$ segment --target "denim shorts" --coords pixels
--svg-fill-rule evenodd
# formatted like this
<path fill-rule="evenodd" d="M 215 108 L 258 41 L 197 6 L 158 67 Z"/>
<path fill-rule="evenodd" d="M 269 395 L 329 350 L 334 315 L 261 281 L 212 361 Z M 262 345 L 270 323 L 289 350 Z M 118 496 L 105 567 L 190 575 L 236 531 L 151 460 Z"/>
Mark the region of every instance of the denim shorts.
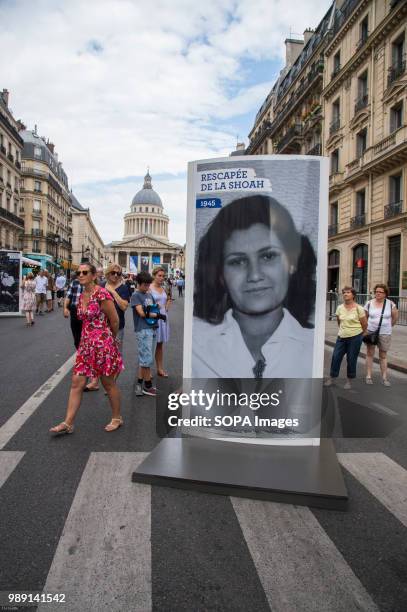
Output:
<path fill-rule="evenodd" d="M 155 353 L 156 345 L 156 329 L 144 329 L 137 332 L 136 331 L 136 335 L 138 346 L 139 365 L 142 367 L 149 367 L 153 366 L 154 362 Z"/>

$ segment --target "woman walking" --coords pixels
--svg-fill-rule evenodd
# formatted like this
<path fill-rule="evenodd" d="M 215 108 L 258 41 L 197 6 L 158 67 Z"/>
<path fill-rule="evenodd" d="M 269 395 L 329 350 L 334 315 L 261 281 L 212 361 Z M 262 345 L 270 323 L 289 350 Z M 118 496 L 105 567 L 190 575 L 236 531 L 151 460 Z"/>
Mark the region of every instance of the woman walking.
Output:
<path fill-rule="evenodd" d="M 347 361 L 347 381 L 344 386 L 345 389 L 351 389 L 351 380 L 356 377 L 356 367 L 363 336 L 367 330 L 367 321 L 364 308 L 355 302 L 356 292 L 354 288 L 349 286 L 342 288 L 343 304 L 339 305 L 336 311 L 336 316 L 339 329 L 337 338 L 332 357 L 330 372 L 330 376 L 325 382 L 325 386 L 332 386 L 333 379 L 338 377 L 343 358 L 346 353 Z"/>
<path fill-rule="evenodd" d="M 83 322 L 82 332 L 73 372 L 71 388 L 65 418 L 60 424 L 50 429 L 51 434 L 69 434 L 73 432 L 73 423 L 80 406 L 83 392 L 86 385 L 87 378 L 100 378 L 109 398 L 112 412 L 112 418 L 109 424 L 105 426 L 105 431 L 110 432 L 118 429 L 124 423 L 120 414 L 120 393 L 115 381 L 123 366 L 122 359 L 117 346 L 116 337 L 119 327 L 119 319 L 110 293 L 102 287 L 97 286 L 95 282 L 97 274 L 95 267 L 87 262 L 79 266 L 78 275 L 79 281 L 83 287 L 83 291 L 80 297 L 77 312 L 78 316 Z"/>
<path fill-rule="evenodd" d="M 36 297 L 35 292 L 36 284 L 34 279 L 34 275 L 30 272 L 22 282 L 23 296 L 23 303 L 22 308 L 25 312 L 26 319 L 26 323 L 27 327 L 31 327 L 34 323 L 34 312 L 36 308 Z"/>
<path fill-rule="evenodd" d="M 164 287 L 165 275 L 165 269 L 161 267 L 156 267 L 152 273 L 153 281 L 150 287 L 150 292 L 155 300 L 159 305 L 161 314 L 166 315 L 171 302 L 171 301 Z M 155 354 L 155 358 L 158 376 L 168 378 L 168 373 L 164 370 L 163 361 L 163 344 L 169 341 L 169 329 L 168 316 L 165 321 L 160 319 L 158 321 L 157 338 L 157 342 Z"/>
<path fill-rule="evenodd" d="M 389 291 L 387 285 L 383 284 L 377 284 L 374 288 L 374 299 L 370 300 L 365 304 L 364 308 L 368 322 L 367 328 L 369 333 L 379 332 L 377 345 L 379 350 L 379 362 L 383 385 L 387 386 L 392 386 L 387 375 L 387 353 L 391 344 L 392 327 L 396 324 L 398 317 L 398 311 L 395 304 L 391 300 L 387 300 Z M 367 344 L 366 367 L 366 384 L 373 384 L 372 375 L 372 368 L 376 344 Z"/>
<path fill-rule="evenodd" d="M 47 271 L 45 271 L 44 274 L 46 277 L 48 282 L 47 283 L 46 297 L 47 307 L 47 313 L 50 313 L 54 308 L 53 304 L 53 300 L 55 292 L 55 283 L 53 278 L 51 274 Z"/>

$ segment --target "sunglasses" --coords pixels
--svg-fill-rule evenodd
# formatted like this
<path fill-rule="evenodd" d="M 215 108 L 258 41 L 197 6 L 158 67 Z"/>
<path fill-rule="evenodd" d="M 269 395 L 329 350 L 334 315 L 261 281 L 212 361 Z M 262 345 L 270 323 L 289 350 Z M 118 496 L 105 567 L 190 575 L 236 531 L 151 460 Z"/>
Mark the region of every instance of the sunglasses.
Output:
<path fill-rule="evenodd" d="M 77 273 L 79 276 L 84 275 L 82 276 L 87 276 L 89 272 L 90 271 L 86 271 L 87 270 L 83 271 L 78 271 Z"/>
<path fill-rule="evenodd" d="M 110 275 L 117 276 L 119 277 L 122 276 L 122 273 L 117 271 L 114 271 L 110 272 Z"/>

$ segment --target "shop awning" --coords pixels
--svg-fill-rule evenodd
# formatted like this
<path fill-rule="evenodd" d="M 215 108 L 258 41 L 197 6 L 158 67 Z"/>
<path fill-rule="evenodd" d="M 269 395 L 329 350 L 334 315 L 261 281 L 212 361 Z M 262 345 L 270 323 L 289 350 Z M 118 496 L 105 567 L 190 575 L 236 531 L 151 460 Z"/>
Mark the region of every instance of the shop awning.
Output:
<path fill-rule="evenodd" d="M 33 266 L 41 266 L 41 262 L 36 260 L 34 260 L 24 256 L 22 256 L 22 262 L 25 264 Z"/>

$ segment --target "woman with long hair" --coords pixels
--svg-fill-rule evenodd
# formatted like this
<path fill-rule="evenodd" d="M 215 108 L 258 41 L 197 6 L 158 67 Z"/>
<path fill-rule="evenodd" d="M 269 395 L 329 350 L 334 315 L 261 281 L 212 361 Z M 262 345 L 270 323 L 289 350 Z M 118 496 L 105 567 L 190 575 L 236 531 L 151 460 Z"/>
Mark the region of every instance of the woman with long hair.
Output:
<path fill-rule="evenodd" d="M 169 336 L 169 325 L 167 313 L 171 302 L 167 292 L 164 287 L 165 275 L 166 273 L 164 268 L 160 267 L 155 267 L 152 273 L 153 280 L 150 286 L 150 292 L 155 300 L 159 305 L 161 314 L 163 314 L 167 316 L 166 320 L 158 320 L 157 338 L 157 342 L 155 354 L 155 358 L 158 376 L 167 378 L 169 374 L 164 370 L 163 361 L 163 344 L 168 342 Z"/>
<path fill-rule="evenodd" d="M 87 378 L 100 378 L 109 398 L 112 412 L 112 420 L 105 426 L 105 431 L 110 432 L 118 429 L 124 423 L 120 414 L 120 393 L 115 380 L 118 375 L 123 368 L 122 358 L 118 349 L 116 338 L 119 327 L 119 319 L 111 296 L 109 292 L 95 283 L 97 273 L 95 267 L 87 262 L 79 265 L 78 278 L 83 288 L 79 301 L 77 312 L 78 318 L 83 321 L 82 333 L 73 372 L 71 388 L 65 418 L 60 424 L 50 429 L 52 434 L 69 434 L 73 432 L 75 417 L 79 409 Z"/>
<path fill-rule="evenodd" d="M 315 300 L 315 273 L 316 257 L 309 239 L 298 232 L 290 214 L 276 199 L 263 195 L 253 195 L 235 200 L 220 210 L 199 242 L 195 275 L 192 375 L 196 377 L 216 378 L 308 377 L 312 375 L 313 315 Z"/>

